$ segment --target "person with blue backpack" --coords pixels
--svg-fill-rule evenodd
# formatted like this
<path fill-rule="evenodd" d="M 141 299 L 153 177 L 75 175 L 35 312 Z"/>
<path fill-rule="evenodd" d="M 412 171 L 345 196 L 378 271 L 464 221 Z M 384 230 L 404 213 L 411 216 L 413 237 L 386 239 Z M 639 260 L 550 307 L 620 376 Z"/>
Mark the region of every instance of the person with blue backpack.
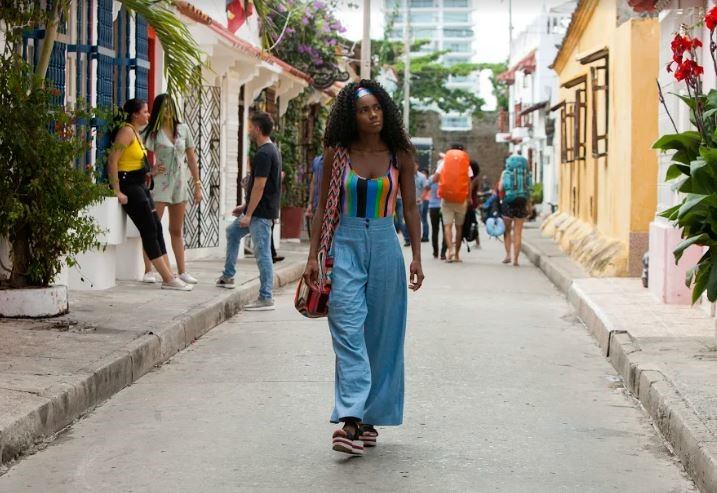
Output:
<path fill-rule="evenodd" d="M 519 266 L 519 259 L 522 243 L 522 232 L 525 219 L 528 214 L 528 201 L 532 185 L 530 172 L 527 160 L 519 149 L 515 154 L 508 157 L 499 184 L 500 191 L 503 197 L 501 209 L 505 225 L 504 242 L 506 256 L 502 263 L 508 264 L 512 261 L 514 266 Z"/>

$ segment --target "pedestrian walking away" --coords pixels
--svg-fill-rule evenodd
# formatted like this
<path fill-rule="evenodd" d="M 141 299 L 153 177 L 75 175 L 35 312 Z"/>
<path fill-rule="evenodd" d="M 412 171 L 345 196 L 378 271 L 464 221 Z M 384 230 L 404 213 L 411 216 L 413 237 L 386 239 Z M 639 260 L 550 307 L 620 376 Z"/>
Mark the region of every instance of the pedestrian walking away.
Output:
<path fill-rule="evenodd" d="M 257 147 L 252 164 L 247 189 L 246 204 L 237 206 L 233 211 L 233 215 L 237 217 L 227 228 L 227 247 L 224 271 L 215 284 L 219 287 L 234 288 L 234 276 L 236 272 L 236 264 L 241 238 L 251 233 L 252 244 L 260 275 L 260 287 L 258 299 L 243 308 L 250 311 L 275 309 L 273 297 L 273 266 L 271 248 L 271 232 L 273 221 L 278 218 L 281 198 L 281 161 L 280 154 L 270 138 L 274 125 L 272 118 L 268 113 L 258 112 L 250 115 L 249 136 Z"/>
<path fill-rule="evenodd" d="M 440 260 L 446 260 L 447 245 L 446 243 L 441 214 L 441 200 L 438 194 L 438 185 L 436 175 L 432 175 L 429 179 L 430 184 L 429 201 L 429 215 L 431 223 L 431 239 L 433 254 L 433 258 L 439 258 L 439 252 L 438 243 L 439 233 L 442 237 L 440 255 Z"/>
<path fill-rule="evenodd" d="M 403 420 L 404 390 L 404 343 L 407 309 L 407 287 L 415 291 L 421 287 L 424 278 L 421 264 L 420 223 L 415 194 L 415 153 L 405 130 L 397 107 L 385 90 L 376 82 L 363 80 L 358 83 L 349 83 L 341 90 L 331 111 L 324 136 L 326 166 L 341 168 L 340 218 L 331 249 L 333 260 L 328 318 L 336 358 L 335 379 L 335 405 L 329 421 L 344 424 L 332 435 L 332 448 L 339 452 L 355 455 L 362 455 L 365 447 L 376 446 L 378 434 L 375 427 L 400 425 Z M 413 257 L 410 267 L 410 283 L 408 287 L 403 256 L 393 222 L 399 188 L 404 198 L 404 217 L 410 237 Z M 313 235 L 304 276 L 305 283 L 317 283 L 319 270 L 319 235 Z M 321 185 L 321 198 L 314 216 L 313 229 L 318 232 L 323 220 L 332 173 L 325 170 Z"/>
<path fill-rule="evenodd" d="M 125 102 L 123 110 L 126 115 L 123 122 L 114 129 L 110 136 L 112 144 L 108 158 L 107 169 L 109 182 L 119 202 L 140 233 L 143 250 L 161 277 L 163 289 L 190 291 L 193 287 L 173 275 L 169 263 L 160 220 L 147 185 L 149 173 L 153 171 L 147 160 L 147 153 L 139 134 L 139 129 L 147 125 L 149 121 L 149 114 L 147 102 L 135 98 Z"/>
<path fill-rule="evenodd" d="M 318 206 L 320 191 L 320 187 L 324 161 L 323 155 L 316 156 L 312 163 L 312 176 L 309 188 L 309 198 L 306 212 L 307 222 L 307 231 L 310 238 L 311 236 L 311 224 L 313 215 Z"/>
<path fill-rule="evenodd" d="M 416 172 L 415 181 L 417 206 L 420 213 L 421 221 L 421 229 L 422 233 L 421 238 L 421 242 L 429 242 L 428 210 L 428 198 L 427 193 L 429 192 L 430 188 L 427 176 L 425 170 L 420 170 L 417 162 L 416 165 Z"/>
<path fill-rule="evenodd" d="M 147 150 L 151 151 L 154 158 L 154 187 L 151 193 L 155 204 L 158 217 L 162 219 L 165 209 L 169 209 L 169 230 L 172 248 L 176 261 L 179 278 L 189 284 L 196 284 L 197 280 L 186 271 L 183 229 L 186 207 L 189 196 L 186 177 L 187 166 L 192 178 L 193 201 L 196 205 L 202 201 L 202 184 L 200 178 L 197 158 L 194 150 L 195 146 L 189 127 L 179 121 L 176 102 L 168 94 L 160 94 L 154 100 L 149 123 L 144 132 Z M 152 283 L 157 281 L 151 262 L 145 252 L 144 257 L 145 269 L 144 282 Z"/>
<path fill-rule="evenodd" d="M 411 246 L 410 238 L 404 218 L 404 205 L 403 199 L 401 195 L 401 191 L 399 189 L 398 194 L 396 200 L 396 204 L 394 212 L 394 226 L 397 233 L 400 232 L 404 239 L 404 247 Z"/>
<path fill-rule="evenodd" d="M 439 185 L 438 193 L 442 200 L 441 209 L 444 225 L 444 235 L 448 248 L 448 255 L 447 262 L 461 262 L 459 250 L 463 235 L 462 229 L 466 213 L 472 175 L 469 156 L 464 150 L 464 146 L 460 144 L 453 144 L 450 150 L 446 153 L 442 164 L 436 171 L 434 179 L 438 181 Z"/>
<path fill-rule="evenodd" d="M 506 256 L 502 262 L 508 264 L 512 261 L 514 266 L 519 266 L 519 257 L 522 245 L 522 232 L 525 219 L 528 214 L 528 199 L 530 195 L 531 179 L 527 160 L 523 155 L 519 149 L 516 154 L 508 157 L 499 184 L 500 190 L 504 196 L 501 207 L 505 225 L 504 242 Z"/>

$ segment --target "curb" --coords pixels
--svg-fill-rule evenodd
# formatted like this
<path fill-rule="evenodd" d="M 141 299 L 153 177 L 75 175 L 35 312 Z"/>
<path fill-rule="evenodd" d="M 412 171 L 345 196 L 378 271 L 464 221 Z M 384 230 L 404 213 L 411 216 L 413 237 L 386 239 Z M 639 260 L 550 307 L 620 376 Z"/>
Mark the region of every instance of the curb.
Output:
<path fill-rule="evenodd" d="M 6 424 L 0 423 L 0 465 L 13 460 L 42 442 L 49 436 L 60 431 L 79 417 L 137 380 L 157 365 L 163 363 L 218 325 L 235 315 L 245 304 L 258 296 L 260 280 L 256 279 L 238 287 L 227 297 L 217 301 L 210 302 L 183 315 L 162 328 L 139 337 L 123 349 L 116 351 L 84 368 L 81 374 L 72 377 L 72 381 L 46 390 L 37 397 L 50 399 L 38 407 L 29 411 L 22 417 Z M 281 287 L 298 280 L 304 270 L 304 263 L 300 262 L 274 270 L 274 287 Z"/>
<path fill-rule="evenodd" d="M 579 318 L 597 341 L 601 350 L 622 378 L 627 389 L 637 397 L 665 439 L 671 446 L 687 472 L 702 491 L 717 492 L 717 442 L 699 417 L 683 398 L 668 378 L 652 363 L 646 364 L 643 360 L 639 344 L 625 330 L 617 330 L 605 312 L 580 287 L 560 264 L 560 258 L 573 262 L 567 256 L 551 257 L 546 255 L 524 238 L 522 251 L 551 281 L 567 298 L 576 311 Z"/>

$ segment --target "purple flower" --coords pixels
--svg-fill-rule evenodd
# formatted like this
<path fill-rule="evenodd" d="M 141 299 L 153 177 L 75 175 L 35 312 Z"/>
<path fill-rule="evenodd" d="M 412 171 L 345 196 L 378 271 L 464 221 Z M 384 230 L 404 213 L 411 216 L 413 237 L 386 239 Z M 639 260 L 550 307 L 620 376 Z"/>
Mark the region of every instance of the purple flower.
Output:
<path fill-rule="evenodd" d="M 336 46 L 337 44 L 337 43 L 336 39 L 332 39 L 328 40 L 328 45 L 331 46 Z"/>
<path fill-rule="evenodd" d="M 326 4 L 324 2 L 318 1 L 314 1 L 313 3 L 313 7 L 318 10 L 322 10 L 326 8 Z"/>
<path fill-rule="evenodd" d="M 304 26 L 305 24 L 305 26 L 309 24 L 309 19 L 307 17 L 303 17 L 301 21 Z"/>
<path fill-rule="evenodd" d="M 279 4 L 277 8 L 277 9 L 280 13 L 284 13 L 288 10 L 286 8 L 283 4 Z"/>
<path fill-rule="evenodd" d="M 294 34 L 296 32 L 295 29 L 291 28 L 292 27 L 287 27 L 286 32 L 286 34 Z"/>

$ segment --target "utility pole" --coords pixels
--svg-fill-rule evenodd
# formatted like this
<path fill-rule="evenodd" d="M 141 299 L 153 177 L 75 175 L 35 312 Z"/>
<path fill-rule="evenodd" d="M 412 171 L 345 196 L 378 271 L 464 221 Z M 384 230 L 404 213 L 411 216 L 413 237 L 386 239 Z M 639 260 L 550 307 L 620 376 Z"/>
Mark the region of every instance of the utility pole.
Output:
<path fill-rule="evenodd" d="M 363 0 L 364 7 L 363 8 L 363 37 L 361 47 L 361 64 L 360 75 L 362 79 L 371 79 L 371 47 L 370 28 L 371 0 Z"/>
<path fill-rule="evenodd" d="M 404 95 L 403 106 L 403 116 L 404 128 L 408 131 L 410 120 L 410 45 L 410 28 L 409 24 L 410 18 L 410 9 L 408 0 L 403 0 L 404 19 L 403 28 L 403 38 L 405 59 L 404 64 L 404 76 L 403 91 Z"/>
<path fill-rule="evenodd" d="M 512 53 L 512 34 L 513 30 L 512 13 L 512 0 L 508 0 L 509 22 L 509 41 L 508 50 L 509 48 L 508 58 L 509 66 L 510 64 L 510 60 Z"/>

